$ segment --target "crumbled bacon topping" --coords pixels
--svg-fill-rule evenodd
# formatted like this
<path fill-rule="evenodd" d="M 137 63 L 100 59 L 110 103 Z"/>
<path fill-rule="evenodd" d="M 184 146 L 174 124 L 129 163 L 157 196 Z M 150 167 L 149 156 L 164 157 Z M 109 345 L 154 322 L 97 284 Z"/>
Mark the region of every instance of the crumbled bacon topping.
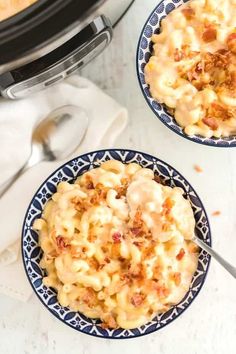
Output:
<path fill-rule="evenodd" d="M 198 74 L 203 72 L 204 70 L 204 62 L 201 62 L 197 63 L 197 64 L 195 68 L 195 72 Z"/>
<path fill-rule="evenodd" d="M 164 298 L 168 296 L 170 294 L 170 290 L 163 285 L 161 285 L 157 287 L 157 291 L 158 295 L 160 298 Z"/>
<path fill-rule="evenodd" d="M 88 185 L 87 183 L 86 188 L 90 190 L 90 189 L 94 189 L 94 186 L 91 180 L 89 183 L 88 181 Z"/>
<path fill-rule="evenodd" d="M 191 242 L 190 242 L 188 246 L 188 248 L 189 252 L 194 253 L 195 253 L 199 252 L 199 248 L 195 243 Z"/>
<path fill-rule="evenodd" d="M 104 319 L 103 320 L 103 324 L 102 322 L 101 327 L 105 329 L 108 328 L 112 328 L 114 329 L 118 327 L 115 319 L 112 315 L 106 315 Z"/>
<path fill-rule="evenodd" d="M 230 107 L 224 106 L 221 104 L 215 103 L 213 102 L 211 106 L 209 111 L 209 115 L 213 116 L 222 120 L 223 121 L 227 120 L 235 116 L 236 111 L 234 108 Z"/>
<path fill-rule="evenodd" d="M 121 242 L 121 238 L 122 236 L 120 232 L 115 232 L 114 234 L 113 232 L 112 238 L 115 244 L 116 243 L 120 243 Z"/>
<path fill-rule="evenodd" d="M 56 243 L 59 250 L 60 251 L 64 251 L 69 245 L 66 241 L 64 237 L 62 236 L 57 236 L 56 239 Z"/>
<path fill-rule="evenodd" d="M 134 227 L 130 228 L 130 233 L 131 231 L 132 235 L 137 236 L 141 234 L 142 232 L 142 228 L 140 227 Z"/>
<path fill-rule="evenodd" d="M 90 267 L 95 269 L 98 270 L 99 269 L 99 265 L 98 261 L 94 258 L 93 257 L 89 259 L 89 263 Z"/>
<path fill-rule="evenodd" d="M 133 228 L 143 228 L 144 223 L 143 222 L 142 217 L 142 213 L 140 209 L 138 208 L 134 216 L 133 223 Z"/>
<path fill-rule="evenodd" d="M 159 176 L 155 174 L 154 177 L 154 181 L 163 185 L 165 185 L 165 183 L 163 179 Z"/>
<path fill-rule="evenodd" d="M 198 73 L 194 70 L 192 71 L 187 72 L 187 79 L 191 82 L 195 80 L 198 80 L 199 78 L 199 77 Z"/>
<path fill-rule="evenodd" d="M 163 265 L 162 267 L 159 263 L 159 265 L 156 265 L 154 268 L 153 273 L 155 277 L 156 280 L 157 278 L 158 280 L 159 276 L 160 278 L 163 270 Z"/>
<path fill-rule="evenodd" d="M 204 29 L 204 33 L 203 31 L 202 37 L 203 41 L 207 43 L 216 40 L 217 36 L 217 33 L 216 28 L 215 28 L 212 26 L 208 26 Z"/>
<path fill-rule="evenodd" d="M 180 261 L 181 259 L 182 261 L 182 257 L 183 258 L 185 254 L 185 251 L 182 247 L 176 257 L 176 259 Z"/>
<path fill-rule="evenodd" d="M 198 165 L 194 165 L 194 170 L 199 173 L 202 173 L 203 171 L 203 169 Z"/>
<path fill-rule="evenodd" d="M 176 286 L 179 286 L 181 282 L 181 273 L 179 272 L 175 272 L 174 274 L 173 272 L 172 278 Z"/>
<path fill-rule="evenodd" d="M 117 193 L 116 199 L 120 199 L 122 196 L 126 196 L 128 185 L 128 179 L 124 178 L 121 181 L 121 186 L 116 187 L 115 189 Z"/>
<path fill-rule="evenodd" d="M 203 123 L 213 130 L 217 130 L 218 128 L 218 124 L 215 118 L 213 117 L 206 117 L 202 119 Z"/>
<path fill-rule="evenodd" d="M 228 36 L 227 41 L 227 43 L 228 47 L 231 52 L 236 53 L 236 33 L 232 33 Z"/>
<path fill-rule="evenodd" d="M 111 258 L 118 259 L 120 258 L 120 242 L 114 242 L 111 247 L 111 251 L 110 249 L 111 254 Z"/>
<path fill-rule="evenodd" d="M 96 292 L 92 289 L 93 288 L 88 287 L 85 292 L 83 296 L 82 297 L 83 302 L 89 306 L 87 307 L 92 307 L 96 304 L 97 300 Z"/>
<path fill-rule="evenodd" d="M 139 248 L 141 248 L 143 244 L 142 242 L 133 242 L 133 244 Z"/>
<path fill-rule="evenodd" d="M 129 268 L 128 275 L 132 278 L 140 277 L 142 276 L 142 272 L 143 268 L 141 264 L 131 264 L 131 266 Z"/>
<path fill-rule="evenodd" d="M 134 294 L 131 298 L 131 302 L 133 306 L 137 307 L 141 306 L 144 301 L 145 297 L 143 294 L 136 293 L 138 294 Z"/>
<path fill-rule="evenodd" d="M 120 277 L 121 281 L 122 281 L 126 284 L 131 284 L 132 282 L 132 278 L 131 274 L 127 273 L 123 273 Z"/>
<path fill-rule="evenodd" d="M 212 215 L 213 216 L 218 216 L 222 213 L 218 210 L 217 210 L 213 212 Z"/>
<path fill-rule="evenodd" d="M 177 62 L 182 61 L 180 60 L 184 59 L 184 54 L 181 50 L 180 51 L 177 47 L 174 52 L 174 60 Z"/>
<path fill-rule="evenodd" d="M 181 11 L 187 20 L 190 20 L 194 18 L 195 14 L 195 13 L 194 9 L 193 9 L 189 7 L 182 9 Z"/>
<path fill-rule="evenodd" d="M 162 215 L 167 216 L 170 214 L 171 210 L 173 207 L 175 203 L 173 199 L 172 201 L 172 199 L 168 197 L 168 199 L 167 197 L 163 204 L 163 208 Z"/>

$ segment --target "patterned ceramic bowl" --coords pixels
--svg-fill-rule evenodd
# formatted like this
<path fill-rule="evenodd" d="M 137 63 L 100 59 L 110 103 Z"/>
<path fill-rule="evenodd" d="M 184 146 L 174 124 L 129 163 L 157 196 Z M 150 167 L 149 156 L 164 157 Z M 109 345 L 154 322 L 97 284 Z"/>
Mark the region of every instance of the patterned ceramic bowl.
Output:
<path fill-rule="evenodd" d="M 232 136 L 227 138 L 206 138 L 196 135 L 192 136 L 188 136 L 178 124 L 170 113 L 166 109 L 164 106 L 151 97 L 149 86 L 145 82 L 144 73 L 144 69 L 150 58 L 152 51 L 152 45 L 151 38 L 153 33 L 159 33 L 162 19 L 168 15 L 173 10 L 179 6 L 187 2 L 189 0 L 162 0 L 153 11 L 146 22 L 140 36 L 138 44 L 136 61 L 137 67 L 137 74 L 142 92 L 149 106 L 160 121 L 173 131 L 179 135 L 190 140 L 201 144 L 219 147 L 236 147 L 236 136 Z"/>
<path fill-rule="evenodd" d="M 178 305 L 174 306 L 168 311 L 157 316 L 150 322 L 140 327 L 131 330 L 117 329 L 104 329 L 99 325 L 100 321 L 87 318 L 83 315 L 77 312 L 73 312 L 68 307 L 63 307 L 58 303 L 56 291 L 43 285 L 42 282 L 44 272 L 39 265 L 42 253 L 38 243 L 38 234 L 31 228 L 35 219 L 40 217 L 45 204 L 51 197 L 60 181 L 67 181 L 72 182 L 80 175 L 92 168 L 98 167 L 101 163 L 107 160 L 114 159 L 127 163 L 135 162 L 139 164 L 143 167 L 150 168 L 165 181 L 166 185 L 182 187 L 185 192 L 185 196 L 189 199 L 193 209 L 197 227 L 198 236 L 211 246 L 211 237 L 209 224 L 205 210 L 198 196 L 186 179 L 173 168 L 157 158 L 144 153 L 128 150 L 103 150 L 86 154 L 72 160 L 65 164 L 57 170 L 43 183 L 34 196 L 26 213 L 22 233 L 22 254 L 25 270 L 30 283 L 34 291 L 40 300 L 49 311 L 56 317 L 69 326 L 81 332 L 98 337 L 113 338 L 131 338 L 144 335 L 155 331 L 170 323 L 183 313 L 200 291 L 205 279 L 210 261 L 210 257 L 203 251 L 200 252 L 198 267 L 196 272 L 193 277 L 190 289 L 184 298 Z"/>

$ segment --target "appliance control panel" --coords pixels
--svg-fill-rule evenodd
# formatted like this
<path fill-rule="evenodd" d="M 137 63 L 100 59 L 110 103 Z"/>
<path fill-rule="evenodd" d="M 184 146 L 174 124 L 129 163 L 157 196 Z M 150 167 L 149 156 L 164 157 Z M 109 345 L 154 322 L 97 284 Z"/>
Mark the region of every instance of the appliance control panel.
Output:
<path fill-rule="evenodd" d="M 98 17 L 93 21 L 82 31 L 61 47 L 57 48 L 57 50 L 40 59 L 14 71 L 3 74 L 0 81 L 6 80 L 6 86 L 1 92 L 2 96 L 12 99 L 22 98 L 28 95 L 59 82 L 65 78 L 83 67 L 105 49 L 112 39 L 112 27 L 108 19 L 103 15 Z"/>

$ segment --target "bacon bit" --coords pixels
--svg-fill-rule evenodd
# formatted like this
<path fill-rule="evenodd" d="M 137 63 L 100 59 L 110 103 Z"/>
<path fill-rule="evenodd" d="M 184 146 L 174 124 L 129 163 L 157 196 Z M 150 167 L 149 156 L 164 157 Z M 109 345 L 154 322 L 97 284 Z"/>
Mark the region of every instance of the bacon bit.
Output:
<path fill-rule="evenodd" d="M 142 265 L 140 264 L 132 264 L 130 267 L 128 274 L 131 278 L 133 278 L 141 276 L 142 270 Z"/>
<path fill-rule="evenodd" d="M 190 71 L 188 72 L 187 73 L 187 79 L 191 82 L 195 80 L 198 80 L 199 78 L 199 76 L 196 71 Z"/>
<path fill-rule="evenodd" d="M 164 202 L 162 208 L 163 206 L 163 210 L 162 213 L 165 217 L 166 216 L 170 214 L 171 210 L 175 203 L 172 199 L 168 197 Z"/>
<path fill-rule="evenodd" d="M 211 26 L 210 26 L 206 28 L 203 33 L 202 36 L 203 41 L 207 43 L 216 40 L 217 36 L 217 32 L 215 28 Z"/>
<path fill-rule="evenodd" d="M 223 55 L 224 55 L 224 56 L 229 54 L 230 53 L 229 50 L 225 49 L 221 48 L 223 49 L 219 49 L 217 52 L 218 54 Z"/>
<path fill-rule="evenodd" d="M 192 8 L 188 7 L 181 10 L 181 11 L 187 20 L 190 20 L 194 18 L 195 12 Z"/>
<path fill-rule="evenodd" d="M 175 283 L 176 286 L 179 286 L 181 282 L 181 273 L 179 272 L 175 272 L 174 274 L 173 272 L 172 278 Z"/>
<path fill-rule="evenodd" d="M 143 226 L 142 213 L 140 209 L 137 209 L 137 210 L 134 217 L 133 223 L 133 227 L 136 228 L 136 227 L 138 228 L 142 228 Z"/>
<path fill-rule="evenodd" d="M 120 257 L 120 243 L 116 243 L 114 242 L 111 247 L 111 257 L 116 259 Z"/>
<path fill-rule="evenodd" d="M 202 173 L 203 171 L 203 169 L 198 165 L 194 165 L 194 170 L 199 173 Z"/>
<path fill-rule="evenodd" d="M 141 247 L 143 243 L 144 242 L 139 241 L 141 242 L 135 242 L 137 241 L 133 242 L 134 245 L 138 247 Z"/>
<path fill-rule="evenodd" d="M 215 118 L 211 117 L 204 117 L 206 118 L 202 118 L 204 119 L 202 120 L 204 124 L 211 128 L 213 130 L 217 130 L 218 126 L 218 124 Z"/>
<path fill-rule="evenodd" d="M 83 296 L 82 297 L 83 302 L 87 304 L 89 306 L 87 307 L 92 307 L 96 304 L 97 300 L 96 293 L 92 288 L 88 287 L 85 292 Z"/>
<path fill-rule="evenodd" d="M 165 185 L 165 183 L 164 179 L 163 179 L 159 176 L 155 174 L 154 177 L 154 181 L 162 185 Z"/>
<path fill-rule="evenodd" d="M 236 88 L 236 71 L 235 73 L 234 71 L 230 73 L 230 80 L 229 78 L 230 82 L 230 86 L 234 89 Z"/>
<path fill-rule="evenodd" d="M 141 235 L 139 234 L 142 232 L 142 228 L 140 227 L 132 227 L 134 228 L 130 228 L 131 233 L 135 236 Z"/>
<path fill-rule="evenodd" d="M 125 273 L 120 276 L 121 281 L 122 281 L 129 285 L 132 283 L 132 278 L 131 274 L 127 273 Z"/>
<path fill-rule="evenodd" d="M 141 306 L 145 298 L 146 297 L 142 294 L 137 294 L 139 293 L 135 294 L 131 297 L 131 302 L 133 306 L 137 307 Z"/>
<path fill-rule="evenodd" d="M 166 198 L 165 203 L 164 201 L 163 207 L 169 210 L 170 209 L 175 205 L 174 199 L 173 201 L 171 198 Z"/>
<path fill-rule="evenodd" d="M 188 246 L 189 252 L 192 253 L 198 253 L 199 252 L 199 248 L 195 243 L 191 242 L 190 242 Z"/>
<path fill-rule="evenodd" d="M 116 243 L 120 243 L 121 241 L 121 233 L 119 232 L 115 232 L 112 236 L 112 238 L 115 244 Z"/>
<path fill-rule="evenodd" d="M 185 251 L 182 247 L 176 257 L 176 259 L 180 261 L 181 259 L 182 261 L 182 257 L 183 258 L 185 254 Z"/>
<path fill-rule="evenodd" d="M 121 197 L 126 195 L 127 190 L 128 186 L 128 179 L 123 178 L 121 181 L 121 183 L 122 185 L 115 188 L 115 189 L 117 193 L 116 199 L 120 199 Z"/>
<path fill-rule="evenodd" d="M 158 282 L 157 280 L 146 280 L 147 287 L 149 290 L 150 291 L 157 291 L 158 287 L 159 287 Z"/>
<path fill-rule="evenodd" d="M 69 245 L 69 244 L 65 242 L 65 238 L 62 236 L 57 236 L 56 238 L 56 242 L 57 246 L 60 251 L 64 251 Z"/>
<path fill-rule="evenodd" d="M 98 194 L 94 194 L 90 199 L 89 202 L 91 206 L 98 204 L 99 204 L 100 199 Z"/>
<path fill-rule="evenodd" d="M 90 258 L 89 261 L 89 265 L 90 267 L 95 269 L 98 270 L 100 265 L 99 266 L 99 262 L 94 258 Z"/>
<path fill-rule="evenodd" d="M 153 255 L 154 249 L 154 247 L 152 246 L 148 247 L 146 247 L 143 251 L 143 257 L 145 258 L 149 258 Z"/>
<path fill-rule="evenodd" d="M 92 182 L 89 182 L 86 186 L 86 188 L 90 190 L 90 189 L 94 189 L 94 186 Z"/>
<path fill-rule="evenodd" d="M 107 263 L 110 263 L 111 262 L 109 257 L 105 257 L 104 261 Z"/>
<path fill-rule="evenodd" d="M 210 112 L 215 118 L 219 118 L 223 120 L 226 120 L 231 118 L 231 114 L 230 110 L 229 110 L 221 105 L 215 102 L 214 101 L 211 105 Z"/>
<path fill-rule="evenodd" d="M 155 279 L 159 279 L 157 278 L 161 277 L 163 269 L 164 268 L 160 265 L 156 265 L 154 268 L 153 273 L 155 277 Z"/>
<path fill-rule="evenodd" d="M 181 61 L 181 59 L 182 61 L 184 57 L 184 53 L 177 48 L 176 48 L 174 52 L 174 60 L 177 62 Z"/>
<path fill-rule="evenodd" d="M 228 36 L 227 41 L 227 43 L 228 47 L 231 52 L 236 53 L 236 33 L 232 33 Z"/>
<path fill-rule="evenodd" d="M 203 72 L 204 68 L 204 63 L 202 62 L 198 62 L 200 63 L 197 63 L 195 70 L 195 72 L 199 74 Z"/>
<path fill-rule="evenodd" d="M 105 329 L 108 328 L 112 328 L 114 329 L 118 327 L 118 326 L 115 319 L 112 315 L 108 315 L 104 318 L 104 322 L 101 325 L 101 327 Z"/>
<path fill-rule="evenodd" d="M 158 286 L 157 289 L 158 296 L 161 298 L 165 298 L 166 297 L 170 294 L 170 290 L 163 285 L 164 286 Z"/>
<path fill-rule="evenodd" d="M 217 210 L 218 211 L 214 211 L 212 214 L 212 216 L 217 216 L 221 215 L 221 211 Z"/>

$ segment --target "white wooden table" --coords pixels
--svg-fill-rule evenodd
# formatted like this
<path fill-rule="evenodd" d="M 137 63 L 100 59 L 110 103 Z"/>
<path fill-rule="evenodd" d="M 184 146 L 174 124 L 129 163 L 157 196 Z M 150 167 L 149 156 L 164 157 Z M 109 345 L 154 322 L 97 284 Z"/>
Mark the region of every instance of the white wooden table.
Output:
<path fill-rule="evenodd" d="M 83 70 L 82 74 L 92 80 L 122 104 L 128 108 L 130 120 L 127 129 L 116 142 L 115 147 L 132 148 L 151 153 L 171 164 L 189 180 L 199 194 L 206 207 L 211 223 L 214 247 L 228 259 L 236 264 L 236 220 L 235 216 L 236 186 L 236 149 L 221 149 L 202 146 L 183 139 L 172 132 L 156 119 L 146 104 L 139 88 L 136 76 L 135 59 L 138 37 L 145 20 L 156 4 L 158 0 L 137 0 L 115 31 L 115 35 L 111 45 L 104 53 Z M 78 333 L 54 318 L 40 303 L 36 297 L 32 296 L 29 302 L 25 304 L 0 295 L 0 354 L 40 354 L 44 353 L 55 354 L 73 353 L 80 354 L 93 354 L 97 353 L 108 354 L 140 354 L 144 353 L 173 354 L 196 354 L 231 354 L 236 353 L 236 281 L 213 260 L 210 269 L 206 282 L 198 297 L 185 313 L 171 324 L 159 331 L 147 336 L 130 340 L 106 340 L 95 338 Z M 202 167 L 203 173 L 199 174 L 192 168 L 195 163 Z M 210 214 L 216 210 L 221 210 L 221 215 L 216 217 Z"/>

